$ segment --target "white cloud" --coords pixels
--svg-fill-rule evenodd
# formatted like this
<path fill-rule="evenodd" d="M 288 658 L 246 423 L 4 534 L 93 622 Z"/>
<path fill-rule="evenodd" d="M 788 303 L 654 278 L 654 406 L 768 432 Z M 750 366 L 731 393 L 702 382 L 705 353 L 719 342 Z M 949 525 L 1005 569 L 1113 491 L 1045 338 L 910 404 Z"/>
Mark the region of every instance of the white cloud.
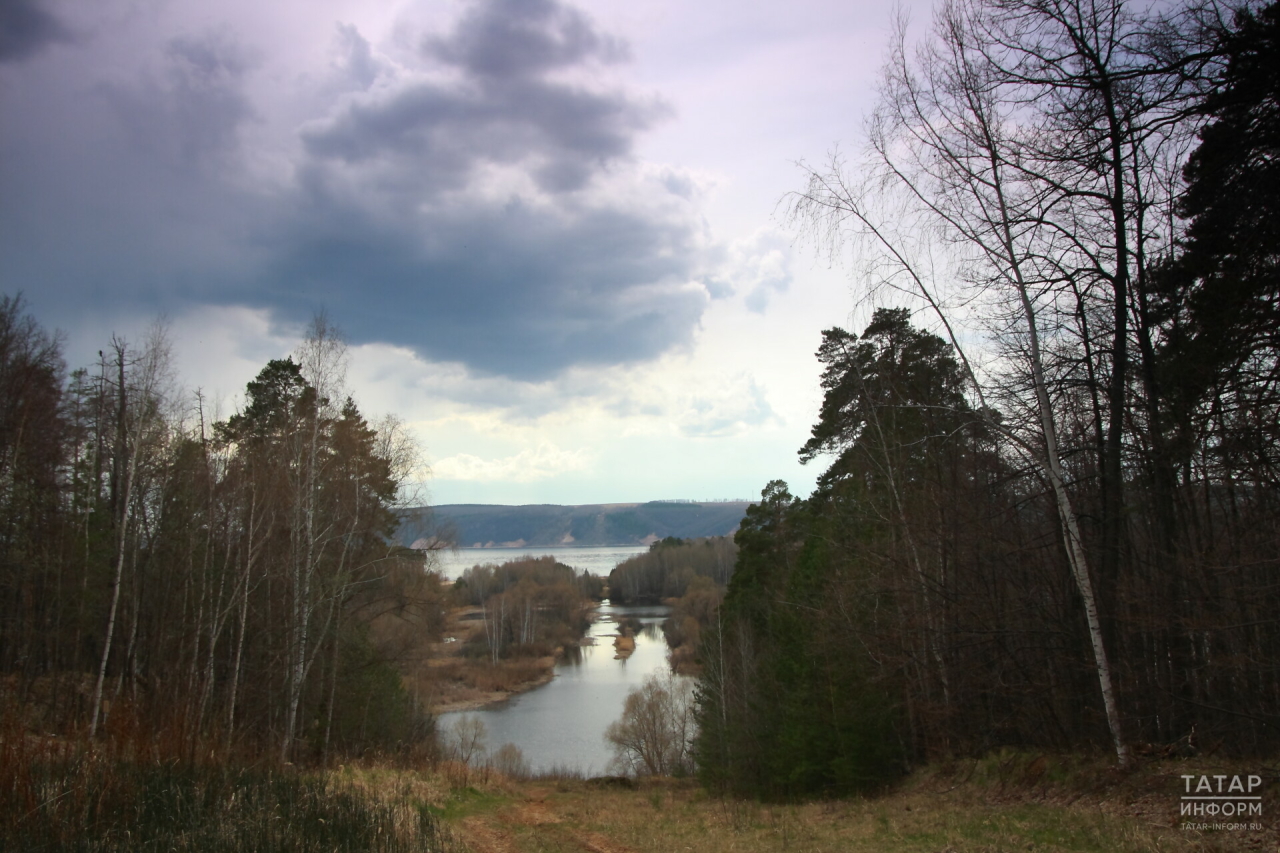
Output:
<path fill-rule="evenodd" d="M 588 470 L 589 464 L 586 453 L 580 450 L 566 451 L 549 442 L 544 442 L 533 448 L 524 450 L 512 456 L 488 460 L 464 453 L 441 459 L 432 466 L 433 473 L 438 479 L 467 481 L 528 483 L 558 476 L 563 474 Z"/>
<path fill-rule="evenodd" d="M 721 437 L 738 433 L 777 419 L 763 391 L 752 376 L 740 374 L 706 389 L 702 389 L 688 397 L 678 421 L 681 434 L 693 437 Z"/>

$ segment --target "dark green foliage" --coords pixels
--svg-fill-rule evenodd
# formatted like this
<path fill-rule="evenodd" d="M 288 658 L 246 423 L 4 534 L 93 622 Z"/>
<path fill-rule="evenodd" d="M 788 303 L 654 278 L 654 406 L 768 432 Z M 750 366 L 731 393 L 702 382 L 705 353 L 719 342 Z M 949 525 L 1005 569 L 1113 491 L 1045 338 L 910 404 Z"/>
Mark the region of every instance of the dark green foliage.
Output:
<path fill-rule="evenodd" d="M 1201 106 L 1209 120 L 1184 171 L 1187 187 L 1178 211 L 1190 219 L 1183 252 L 1156 275 L 1157 298 L 1167 330 L 1160 360 L 1162 386 L 1178 435 L 1178 462 L 1187 466 L 1201 436 L 1209 431 L 1227 469 L 1280 470 L 1275 413 L 1280 412 L 1280 220 L 1276 210 L 1280 192 L 1280 4 L 1272 3 L 1256 11 L 1244 7 L 1224 39 L 1225 73 Z"/>
<path fill-rule="evenodd" d="M 702 779 L 715 788 L 771 798 L 864 791 L 885 784 L 922 753 L 933 750 L 934 726 L 944 725 L 951 662 L 943 652 L 938 598 L 956 571 L 952 552 L 960 534 L 948 501 L 981 483 L 973 469 L 980 464 L 1001 471 L 983 427 L 962 396 L 960 371 L 947 346 L 937 337 L 911 327 L 905 310 L 879 311 L 861 337 L 836 328 L 826 331 L 819 354 L 826 393 L 820 419 L 800 456 L 807 462 L 822 452 L 836 457 L 809 500 L 796 500 L 780 480 L 767 484 L 760 502 L 750 507 L 735 538 L 740 554 L 717 624 L 702 630 L 698 757 Z M 941 700 L 941 714 L 929 704 Z"/>
<path fill-rule="evenodd" d="M 224 424 L 217 425 L 219 433 L 228 439 L 243 441 L 252 439 L 267 440 L 279 440 L 288 431 L 298 415 L 314 410 L 317 401 L 315 389 L 310 387 L 302 376 L 301 368 L 292 358 L 271 360 L 246 387 L 247 405 L 243 411 L 234 415 Z"/>
<path fill-rule="evenodd" d="M 423 741 L 434 733 L 433 717 L 410 696 L 397 669 L 369 642 L 367 626 L 357 625 L 339 635 L 340 656 L 335 693 L 341 700 L 334 709 L 329 748 L 340 754 L 360 754 L 367 751 L 392 753 Z M 320 755 L 323 751 L 328 708 L 325 702 L 316 704 L 317 712 L 310 727 L 313 753 Z"/>
<path fill-rule="evenodd" d="M 1260 338 L 1273 340 L 1280 320 L 1280 219 L 1275 214 L 1276 199 L 1280 197 L 1280 4 L 1272 3 L 1255 12 L 1246 8 L 1239 13 L 1235 29 L 1225 38 L 1226 71 L 1201 108 L 1211 118 L 1200 134 L 1201 142 L 1186 165 L 1187 192 L 1181 198 L 1180 213 L 1190 219 L 1185 251 L 1176 263 L 1178 270 L 1195 281 L 1189 297 L 1190 335 L 1212 338 L 1215 360 L 1247 355 L 1239 350 Z"/>
<path fill-rule="evenodd" d="M 705 632 L 701 654 L 706 669 L 700 683 L 698 761 L 702 780 L 714 789 L 775 799 L 818 794 L 835 795 L 878 788 L 900 772 L 904 761 L 894 727 L 898 717 L 889 693 L 866 659 L 847 643 L 848 636 L 830 600 L 836 570 L 849 579 L 829 549 L 827 521 L 807 503 L 794 500 L 783 483 L 775 480 L 764 489 L 761 503 L 753 506 L 739 533 L 739 563 L 721 611 L 721 625 Z"/>
<path fill-rule="evenodd" d="M 819 421 L 812 429 L 812 436 L 800 451 L 801 462 L 810 462 L 820 454 L 834 454 L 836 459 L 819 480 L 822 487 L 851 476 L 886 476 L 883 454 L 890 443 L 899 456 L 893 460 L 896 477 L 910 478 L 929 460 L 932 442 L 945 441 L 951 433 L 973 420 L 962 392 L 964 380 L 949 345 L 936 336 L 911 327 L 906 309 L 878 309 L 861 338 L 838 327 L 825 331 L 817 357 L 824 366 L 822 385 L 825 393 Z"/>

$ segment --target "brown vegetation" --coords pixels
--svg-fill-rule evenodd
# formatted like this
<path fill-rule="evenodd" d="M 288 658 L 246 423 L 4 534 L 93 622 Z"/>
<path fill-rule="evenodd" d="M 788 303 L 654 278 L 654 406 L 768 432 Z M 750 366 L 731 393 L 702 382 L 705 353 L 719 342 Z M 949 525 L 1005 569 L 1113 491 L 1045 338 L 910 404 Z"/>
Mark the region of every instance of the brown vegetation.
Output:
<path fill-rule="evenodd" d="M 446 596 L 424 553 L 389 545 L 401 481 L 414 464 L 414 449 L 395 419 L 368 423 L 344 387 L 345 351 L 332 326 L 320 316 L 294 357 L 270 361 L 246 389 L 243 409 L 217 421 L 202 394 L 181 391 L 171 369 L 162 328 L 138 345 L 115 337 L 94 366 L 65 375 L 58 342 L 24 314 L 19 299 L 0 298 L 0 702 L 19 707 L 27 724 L 66 736 L 113 733 L 119 713 L 159 733 L 184 738 L 192 755 L 215 744 L 224 752 L 271 751 L 279 761 L 327 761 L 338 755 L 411 743 L 427 734 L 427 721 L 400 676 L 441 628 Z"/>
<path fill-rule="evenodd" d="M 126 707 L 114 709 L 97 739 L 33 735 L 19 708 L 10 706 L 0 716 L 0 850 L 60 850 L 105 853 L 152 850 L 198 853 L 237 853 L 244 850 L 291 850 L 304 853 L 444 853 L 463 849 L 423 804 L 444 795 L 436 773 L 410 774 L 396 768 L 432 766 L 427 753 L 402 752 L 376 772 L 315 772 L 270 761 L 270 757 L 245 753 L 227 756 L 216 742 L 191 752 L 189 736 L 171 727 L 157 732 Z M 370 778 L 396 777 L 395 786 L 369 784 Z"/>
<path fill-rule="evenodd" d="M 724 586 L 707 577 L 698 576 L 689 583 L 683 596 L 668 601 L 672 611 L 662 626 L 668 647 L 669 662 L 673 671 L 685 675 L 699 675 L 703 668 L 697 656 L 703 632 L 715 623 L 725 592 Z"/>
<path fill-rule="evenodd" d="M 767 804 L 710 796 L 691 781 L 649 776 L 624 786 L 595 780 L 537 780 L 514 782 L 495 775 L 441 809 L 447 823 L 476 851 L 630 851 L 640 853 L 692 850 L 710 853 L 764 853 L 768 851 L 867 853 L 984 853 L 1019 850 L 1034 853 L 1217 853 L 1221 851 L 1274 849 L 1280 837 L 1273 825 L 1260 832 L 1183 830 L 1177 811 L 1181 773 L 1250 773 L 1247 765 L 1203 761 L 1142 763 L 1131 772 L 1119 773 L 1103 758 L 1010 752 L 923 768 L 882 796 L 792 804 Z"/>
<path fill-rule="evenodd" d="M 613 644 L 615 649 L 615 659 L 624 659 L 630 656 L 636 650 L 636 642 L 634 636 L 628 636 L 620 634 L 614 638 Z"/>
<path fill-rule="evenodd" d="M 484 633 L 484 626 L 481 620 L 474 618 L 481 608 L 465 607 L 452 610 L 445 631 L 445 641 L 430 644 L 426 660 L 409 675 L 409 681 L 433 713 L 471 710 L 504 700 L 514 693 L 521 692 L 546 683 L 554 676 L 554 666 L 559 657 L 560 649 L 553 649 L 551 654 L 534 654 L 518 655 L 502 659 L 495 663 L 486 657 L 477 657 L 473 652 Z"/>
<path fill-rule="evenodd" d="M 609 574 L 608 587 L 611 602 L 624 605 L 655 604 L 667 599 L 683 597 L 697 578 L 705 578 L 720 586 L 726 585 L 733 572 L 738 548 L 731 537 L 710 537 L 698 539 L 668 538 L 652 543 L 648 552 L 634 556 L 620 564 Z"/>
<path fill-rule="evenodd" d="M 409 676 L 413 689 L 437 713 L 478 708 L 548 682 L 554 675 L 554 665 L 568 646 L 578 645 L 590 620 L 591 595 L 599 590 L 599 581 L 548 558 L 524 557 L 499 565 L 478 565 L 466 570 L 453 586 L 452 595 L 456 606 L 450 612 L 440 641 L 430 645 L 426 659 Z"/>
<path fill-rule="evenodd" d="M 650 675 L 626 697 L 621 717 L 606 729 L 605 738 L 614 749 L 614 765 L 628 774 L 655 776 L 675 775 L 688 776 L 693 770 L 692 742 L 695 727 L 693 715 L 694 692 L 692 683 L 687 679 L 676 677 L 669 672 L 663 675 Z"/>

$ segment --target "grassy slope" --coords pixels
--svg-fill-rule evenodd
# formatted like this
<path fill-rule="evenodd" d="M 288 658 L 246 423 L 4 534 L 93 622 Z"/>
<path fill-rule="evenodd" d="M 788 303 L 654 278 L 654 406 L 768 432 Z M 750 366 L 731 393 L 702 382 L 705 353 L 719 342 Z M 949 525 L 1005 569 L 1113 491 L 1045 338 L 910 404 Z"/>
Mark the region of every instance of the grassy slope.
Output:
<path fill-rule="evenodd" d="M 376 764 L 317 772 L 252 771 L 213 766 L 186 769 L 147 761 L 122 763 L 84 752 L 67 763 L 48 750 L 43 761 L 0 762 L 9 771 L 0 823 L 0 849 L 38 849 L 112 853 L 136 850 L 286 850 L 353 853 L 465 853 L 652 853 L 687 850 L 702 853 L 761 853 L 765 851 L 926 853 L 1092 851 L 1099 853 L 1277 850 L 1275 782 L 1265 790 L 1262 832 L 1196 832 L 1179 827 L 1180 774 L 1251 773 L 1263 768 L 1200 760 L 1150 763 L 1125 776 L 1114 773 L 1104 761 L 1007 755 L 918 772 L 884 796 L 791 804 L 768 804 L 711 797 L 690 780 L 648 779 L 624 786 L 604 780 L 511 780 L 491 771 L 448 762 L 417 771 Z"/>
<path fill-rule="evenodd" d="M 1262 832 L 1196 832 L 1180 828 L 1178 813 L 1179 773 L 1257 771 L 1223 764 L 1170 762 L 1148 765 L 1121 779 L 1102 764 L 1011 756 L 916 774 L 894 792 L 880 797 L 786 805 L 715 799 L 687 780 L 644 780 L 633 789 L 575 781 L 492 782 L 458 790 L 438 812 L 475 853 L 590 851 L 597 853 L 680 851 L 751 853 L 755 851 L 907 851 L 923 853 L 974 851 L 1169 851 L 1277 850 L 1273 796 L 1264 801 L 1264 820 L 1270 828 Z"/>

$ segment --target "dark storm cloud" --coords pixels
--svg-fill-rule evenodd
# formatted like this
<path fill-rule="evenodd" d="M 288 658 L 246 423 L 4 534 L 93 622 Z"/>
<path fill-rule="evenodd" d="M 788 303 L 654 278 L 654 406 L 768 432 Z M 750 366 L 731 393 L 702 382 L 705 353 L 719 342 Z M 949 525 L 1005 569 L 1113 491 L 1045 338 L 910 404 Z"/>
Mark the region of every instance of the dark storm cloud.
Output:
<path fill-rule="evenodd" d="M 118 120 L 132 140 L 134 150 L 149 157 L 159 157 L 166 165 L 198 168 L 236 151 L 240 127 L 254 115 L 245 87 L 245 76 L 253 64 L 248 51 L 226 32 L 214 32 L 173 38 L 164 48 L 161 75 L 128 85 L 103 84 L 101 94 L 115 112 Z"/>
<path fill-rule="evenodd" d="M 609 365 L 646 360 L 689 342 L 705 307 L 706 290 L 694 284 L 703 255 L 703 226 L 689 180 L 672 170 L 647 169 L 633 157 L 637 137 L 668 112 L 658 101 L 592 82 L 596 70 L 626 58 L 626 46 L 599 31 L 580 11 L 552 0 L 478 0 L 445 34 L 419 38 L 413 60 L 392 61 L 351 24 L 336 24 L 331 77 L 303 73 L 287 86 L 311 87 L 297 103 L 314 117 L 287 128 L 263 104 L 281 104 L 283 74 L 258 72 L 272 59 L 245 46 L 229 29 L 170 33 L 158 42 L 113 48 L 139 51 L 132 75 L 118 72 L 119 60 L 9 75 L 24 122 L 0 125 L 0 150 L 17 153 L 0 164 L 0 222 L 19 226 L 0 234 L 0 291 L 45 286 L 43 300 L 67 313 L 100 307 L 148 313 L 210 303 L 267 307 L 279 321 L 303 321 L 322 308 L 357 342 L 385 342 L 411 348 L 431 360 L 460 362 L 481 373 L 540 380 L 581 364 Z M 78 80 L 76 67 L 113 68 L 99 80 Z"/>
<path fill-rule="evenodd" d="M 298 215 L 285 218 L 278 259 L 258 293 L 293 314 L 322 302 L 355 338 L 408 344 L 430 359 L 461 361 L 481 372 L 537 380 L 576 364 L 613 364 L 650 358 L 688 341 L 704 309 L 705 292 L 689 285 L 700 252 L 690 218 L 638 211 L 623 200 L 602 203 L 580 197 L 593 181 L 618 164 L 627 169 L 636 137 L 668 111 L 657 102 L 572 81 L 572 73 L 626 58 L 625 45 L 597 31 L 579 10 L 547 0 L 483 0 L 471 6 L 449 34 L 422 39 L 422 54 L 448 75 L 418 75 L 368 87 L 329 118 L 307 126 Z M 481 172 L 495 166 L 515 170 L 533 180 L 535 198 L 523 198 L 516 192 L 487 203 L 467 196 Z M 687 209 L 689 186 L 667 175 L 652 180 L 647 192 L 680 197 Z"/>
<path fill-rule="evenodd" d="M 628 52 L 625 44 L 597 31 L 580 11 L 551 0 L 489 0 L 473 5 L 464 16 L 452 36 L 447 38 L 429 37 L 422 42 L 426 51 L 450 64 L 458 66 L 487 83 L 521 81 L 556 69 L 578 65 L 589 60 L 612 62 L 627 59 Z"/>
<path fill-rule="evenodd" d="M 547 0 L 486 0 L 472 6 L 449 37 L 428 37 L 423 52 L 461 74 L 461 80 L 447 83 L 423 79 L 358 98 L 331 119 L 311 125 L 302 136 L 312 157 L 358 163 L 385 158 L 412 159 L 417 178 L 444 188 L 464 184 L 475 168 L 487 163 L 527 163 L 541 190 L 554 193 L 581 189 L 604 163 L 630 155 L 635 137 L 669 112 L 661 103 L 633 98 L 625 93 L 597 91 L 550 76 L 551 72 L 620 59 L 626 53 L 615 40 L 597 33 L 579 11 Z"/>
<path fill-rule="evenodd" d="M 374 81 L 380 72 L 380 65 L 373 54 L 372 47 L 353 25 L 340 23 L 337 28 L 339 45 L 343 55 L 338 64 L 350 81 L 360 89 L 367 89 Z"/>
<path fill-rule="evenodd" d="M 0 63 L 20 60 L 33 55 L 52 43 L 69 40 L 70 32 L 56 17 L 41 7 L 39 0 L 0 0 Z"/>
<path fill-rule="evenodd" d="M 402 230 L 373 226 L 360 214 L 331 207 L 308 219 L 305 231 L 286 236 L 286 250 L 256 296 L 288 309 L 295 320 L 306 320 L 306 312 L 324 304 L 354 339 L 388 341 L 409 345 L 430 359 L 461 361 L 479 372 L 528 379 L 543 379 L 572 364 L 612 364 L 649 358 L 685 341 L 704 309 L 705 294 L 687 286 L 690 259 L 696 251 L 687 228 L 617 209 L 595 208 L 558 216 L 516 203 L 499 209 L 480 208 L 427 217 Z"/>
<path fill-rule="evenodd" d="M 227 280 L 228 269 L 242 264 L 245 230 L 256 215 L 241 186 L 240 130 L 254 117 L 246 83 L 254 64 L 251 53 L 225 31 L 168 34 L 149 43 L 113 42 L 104 29 L 75 20 L 74 30 L 94 34 L 59 50 L 0 67 L 4 119 L 0 121 L 0 282 L 0 292 L 26 291 L 38 315 L 49 325 L 80 326 L 85 316 L 153 316 L 160 311 L 177 312 L 205 298 Z"/>

